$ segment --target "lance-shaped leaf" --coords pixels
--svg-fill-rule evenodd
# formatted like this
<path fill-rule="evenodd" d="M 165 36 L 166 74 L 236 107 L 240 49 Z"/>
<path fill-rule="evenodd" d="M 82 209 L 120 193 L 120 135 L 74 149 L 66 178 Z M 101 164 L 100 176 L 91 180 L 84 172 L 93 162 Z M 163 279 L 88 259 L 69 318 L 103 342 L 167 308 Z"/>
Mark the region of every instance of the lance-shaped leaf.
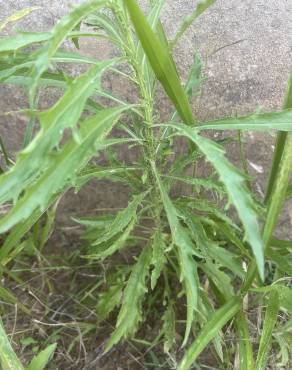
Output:
<path fill-rule="evenodd" d="M 157 229 L 153 237 L 152 248 L 153 252 L 152 257 L 152 261 L 151 261 L 154 268 L 151 274 L 151 289 L 153 290 L 155 287 L 166 262 L 167 261 L 165 255 L 166 246 L 164 242 L 162 234 L 160 229 Z"/>
<path fill-rule="evenodd" d="M 187 351 L 183 358 L 178 366 L 178 370 L 189 370 L 194 362 L 200 354 L 207 346 L 216 336 L 222 328 L 228 321 L 234 317 L 241 307 L 241 299 L 235 297 L 230 300 L 223 306 L 215 312 L 205 325 L 195 340 Z"/>
<path fill-rule="evenodd" d="M 167 94 L 175 106 L 178 112 L 185 123 L 190 124 L 194 122 L 192 111 L 183 87 L 180 82 L 176 69 L 168 49 L 161 42 L 149 25 L 149 23 L 135 0 L 124 0 L 135 28 L 137 35 L 152 68 L 157 78 L 161 83 Z"/>
<path fill-rule="evenodd" d="M 251 247 L 255 256 L 259 272 L 261 278 L 264 279 L 264 247 L 257 218 L 257 211 L 251 195 L 245 185 L 245 179 L 235 166 L 226 158 L 224 149 L 216 143 L 209 139 L 198 135 L 195 129 L 182 124 L 168 124 L 177 130 L 179 134 L 187 137 L 193 141 L 204 154 L 209 162 L 213 165 L 226 188 L 229 196 L 230 201 L 235 207 L 242 223 L 245 229 L 245 236 Z"/>
<path fill-rule="evenodd" d="M 21 19 L 25 17 L 34 11 L 40 9 L 40 7 L 28 7 L 30 8 L 25 8 L 19 11 L 4 19 L 4 21 L 0 23 L 0 31 L 2 30 L 10 23 L 16 22 Z"/>
<path fill-rule="evenodd" d="M 38 208 L 45 209 L 50 201 L 51 197 L 60 191 L 72 181 L 80 170 L 96 152 L 98 148 L 98 143 L 106 136 L 121 114 L 126 107 L 107 109 L 88 119 L 83 122 L 79 135 L 79 143 L 73 137 L 63 148 L 50 156 L 49 164 L 46 169 L 35 182 L 32 183 L 25 191 L 24 195 L 19 199 L 15 205 L 0 221 L 0 233 L 8 230 L 17 223 L 26 219 Z"/>
<path fill-rule="evenodd" d="M 73 81 L 66 92 L 58 102 L 52 107 L 46 111 L 39 114 L 41 125 L 41 129 L 32 141 L 23 151 L 19 153 L 16 163 L 11 169 L 0 177 L 0 202 L 2 203 L 6 201 L 17 197 L 20 192 L 31 182 L 36 178 L 39 173 L 45 166 L 48 159 L 47 155 L 52 148 L 58 146 L 59 142 L 62 137 L 64 129 L 69 127 L 74 129 L 81 115 L 87 100 L 94 90 L 99 87 L 101 75 L 104 70 L 114 63 L 112 61 L 107 61 L 93 67 L 83 75 Z"/>
<path fill-rule="evenodd" d="M 106 352 L 115 344 L 123 338 L 133 334 L 137 329 L 138 324 L 142 319 L 142 306 L 143 298 L 147 292 L 146 279 L 148 275 L 151 262 L 152 251 L 150 247 L 148 246 L 144 248 L 132 270 L 131 274 L 126 287 L 123 293 L 123 302 L 118 316 L 116 328 L 106 346 Z"/>
<path fill-rule="evenodd" d="M 170 199 L 162 182 L 158 174 L 154 163 L 152 163 L 152 167 L 155 174 L 157 183 L 160 191 L 161 197 L 168 220 L 170 226 L 172 238 L 174 243 L 177 247 L 179 261 L 181 273 L 181 280 L 183 282 L 187 299 L 187 320 L 185 336 L 183 345 L 185 345 L 189 336 L 194 316 L 194 312 L 197 306 L 198 296 L 197 268 L 195 260 L 192 257 L 194 253 L 192 242 L 186 230 L 182 226 L 179 221 L 177 211 Z"/>
<path fill-rule="evenodd" d="M 31 44 L 36 43 L 37 43 L 49 40 L 51 37 L 51 33 L 21 33 L 14 36 L 8 37 L 0 37 L 0 55 L 3 54 L 8 54 L 12 52 L 13 52 L 14 54 L 15 50 L 30 46 Z"/>
<path fill-rule="evenodd" d="M 29 365 L 26 369 L 27 370 L 44 370 L 45 368 L 48 364 L 54 353 L 57 346 L 57 344 L 50 344 L 46 349 L 42 351 L 36 356 L 33 359 Z"/>
<path fill-rule="evenodd" d="M 239 354 L 240 370 L 254 370 L 254 366 L 253 351 L 252 344 L 250 340 L 251 337 L 247 318 L 243 311 L 239 311 L 235 319 L 235 324 L 237 332 L 239 344 Z"/>
<path fill-rule="evenodd" d="M 179 29 L 176 34 L 174 39 L 170 44 L 172 48 L 176 45 L 178 41 L 182 36 L 189 28 L 198 17 L 203 13 L 212 5 L 217 1 L 215 0 L 203 0 L 198 3 L 198 4 L 193 12 L 185 18 Z"/>
<path fill-rule="evenodd" d="M 208 122 L 206 122 L 201 125 L 196 126 L 196 129 L 201 130 L 221 130 L 262 131 L 276 130 L 287 131 L 292 131 L 292 109 L 287 109 L 277 112 L 247 115 L 248 116 L 226 118 Z"/>
<path fill-rule="evenodd" d="M 260 344 L 256 362 L 256 370 L 265 370 L 268 359 L 269 352 L 272 342 L 272 337 L 273 331 L 277 321 L 277 317 L 279 310 L 279 300 L 278 291 L 275 289 L 270 293 L 268 303 L 264 320 L 263 328 L 261 336 Z"/>

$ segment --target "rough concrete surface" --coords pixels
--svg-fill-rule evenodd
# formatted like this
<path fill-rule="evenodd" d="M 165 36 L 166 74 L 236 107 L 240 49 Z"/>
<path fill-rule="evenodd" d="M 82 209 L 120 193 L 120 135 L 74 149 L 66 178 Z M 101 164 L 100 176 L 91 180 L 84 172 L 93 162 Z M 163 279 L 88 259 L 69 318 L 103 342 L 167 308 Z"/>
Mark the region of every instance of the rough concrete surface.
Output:
<path fill-rule="evenodd" d="M 194 102 L 194 109 L 198 117 L 203 120 L 234 114 L 244 114 L 260 109 L 267 111 L 281 107 L 290 68 L 292 64 L 292 0 L 218 0 L 191 28 L 182 39 L 175 51 L 175 56 L 182 79 L 186 77 L 195 50 L 199 50 L 205 62 L 205 72 L 207 79 L 204 85 L 201 97 Z M 37 11 L 20 23 L 21 27 L 31 30 L 48 30 L 66 11 L 71 2 L 63 0 L 0 0 L 0 20 L 20 9 L 31 6 L 38 6 L 42 9 Z M 72 212 L 80 207 L 82 212 L 97 207 L 110 207 L 126 201 L 127 190 L 113 185 L 97 188 L 93 186 L 73 199 L 70 195 L 62 205 L 65 210 Z M 251 164 L 250 171 L 258 177 L 258 192 L 263 186 L 267 175 L 265 171 L 269 166 L 273 141 L 270 135 L 256 134 L 248 134 L 247 152 Z M 163 16 L 163 20 L 169 36 L 173 35 L 183 17 L 191 12 L 198 1 L 184 0 L 167 0 Z M 5 135 L 10 150 L 17 150 L 23 131 L 24 121 L 18 117 L 1 117 L 0 132 Z M 10 87 L 1 87 L 0 112 L 18 109 L 26 104 L 23 94 Z M 107 55 L 110 51 L 104 46 L 95 47 L 89 42 L 82 45 L 82 50 L 92 55 Z M 231 155 L 236 161 L 237 151 L 231 148 Z M 284 225 L 290 222 L 288 212 L 284 218 Z"/>

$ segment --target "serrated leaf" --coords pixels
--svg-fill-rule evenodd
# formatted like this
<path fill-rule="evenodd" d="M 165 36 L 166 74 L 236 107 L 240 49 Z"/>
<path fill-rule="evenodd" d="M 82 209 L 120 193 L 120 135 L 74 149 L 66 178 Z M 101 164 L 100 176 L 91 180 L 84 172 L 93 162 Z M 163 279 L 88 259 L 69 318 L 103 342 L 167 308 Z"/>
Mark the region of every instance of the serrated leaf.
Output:
<path fill-rule="evenodd" d="M 195 260 L 191 257 L 194 255 L 194 251 L 191 239 L 186 231 L 181 225 L 179 221 L 177 211 L 170 199 L 158 174 L 154 163 L 152 163 L 153 172 L 155 173 L 157 183 L 160 191 L 161 197 L 168 220 L 171 231 L 172 238 L 174 243 L 177 247 L 178 256 L 181 274 L 181 280 L 183 282 L 187 299 L 187 319 L 185 335 L 183 345 L 185 345 L 189 336 L 194 316 L 194 312 L 197 306 L 198 296 L 197 268 Z"/>
<path fill-rule="evenodd" d="M 198 192 L 202 189 L 205 190 L 212 190 L 217 192 L 222 195 L 226 194 L 220 182 L 215 180 L 210 179 L 198 178 L 194 178 L 190 176 L 175 176 L 165 175 L 164 177 L 174 180 L 183 182 L 187 184 L 192 185 L 195 187 Z"/>
<path fill-rule="evenodd" d="M 265 370 L 268 358 L 268 356 L 272 342 L 272 334 L 277 321 L 277 317 L 279 310 L 279 298 L 277 290 L 273 290 L 269 295 L 269 297 L 265 315 L 264 321 L 258 353 L 256 361 L 256 370 Z"/>
<path fill-rule="evenodd" d="M 109 240 L 119 233 L 128 226 L 128 225 L 136 216 L 137 209 L 140 204 L 145 196 L 145 193 L 139 195 L 135 195 L 132 200 L 125 209 L 118 213 L 112 224 L 111 223 L 104 232 L 92 245 L 97 246 Z"/>
<path fill-rule="evenodd" d="M 56 342 L 55 344 L 50 345 L 44 350 L 40 352 L 37 356 L 35 356 L 29 365 L 26 369 L 27 370 L 44 370 L 48 364 L 52 357 L 54 353 L 57 346 Z"/>
<path fill-rule="evenodd" d="M 104 6 L 108 2 L 101 0 L 91 0 L 87 1 L 76 7 L 67 15 L 60 20 L 52 30 L 50 39 L 44 47 L 43 50 L 39 55 L 36 61 L 33 73 L 32 75 L 34 79 L 34 81 L 31 87 L 30 95 L 34 98 L 36 87 L 38 83 L 38 80 L 45 71 L 49 68 L 50 64 L 50 60 L 67 36 L 86 16 Z"/>
<path fill-rule="evenodd" d="M 80 173 L 75 184 L 76 188 L 79 189 L 83 186 L 89 181 L 93 179 L 102 179 L 106 178 L 110 180 L 126 181 L 123 177 L 118 175 L 122 175 L 127 172 L 131 171 L 136 171 L 140 169 L 141 168 L 128 166 L 120 167 L 113 167 L 107 168 L 96 166 L 89 168 L 81 173 Z"/>
<path fill-rule="evenodd" d="M 127 241 L 137 222 L 137 218 L 134 216 L 128 225 L 121 233 L 122 234 L 118 236 L 116 240 L 112 241 L 109 246 L 107 244 L 104 249 L 102 245 L 94 246 L 90 248 L 90 251 L 86 258 L 91 259 L 98 259 L 102 260 L 108 257 L 125 247 Z"/>
<path fill-rule="evenodd" d="M 164 336 L 164 352 L 167 353 L 171 350 L 175 342 L 176 336 L 176 322 L 175 313 L 173 305 L 175 303 L 170 300 L 167 305 L 167 308 L 162 318 L 163 322 L 162 332 Z"/>
<path fill-rule="evenodd" d="M 49 162 L 45 171 L 41 174 L 37 180 L 27 187 L 24 195 L 20 198 L 12 209 L 5 216 L 0 219 L 0 233 L 8 230 L 19 222 L 26 219 L 38 208 L 45 209 L 50 201 L 51 197 L 62 190 L 73 179 L 80 170 L 96 152 L 96 144 L 106 136 L 116 122 L 125 107 L 106 109 L 96 115 L 85 120 L 79 133 L 80 139 L 78 143 L 72 137 L 62 149 L 51 155 Z"/>
<path fill-rule="evenodd" d="M 5 331 L 3 327 L 1 319 L 0 320 L 0 362 L 3 370 L 24 370 L 24 368 L 20 362 L 11 346 Z"/>
<path fill-rule="evenodd" d="M 171 127 L 175 128 L 178 132 L 192 140 L 204 154 L 209 162 L 212 164 L 217 171 L 221 181 L 225 185 L 230 201 L 235 207 L 245 230 L 245 236 L 253 251 L 256 261 L 261 279 L 264 280 L 264 245 L 260 233 L 257 217 L 257 211 L 251 195 L 245 185 L 245 179 L 244 177 L 233 164 L 231 164 L 225 156 L 225 152 L 223 148 L 211 140 L 207 138 L 198 135 L 194 129 L 182 124 L 181 125 L 171 124 Z"/>
<path fill-rule="evenodd" d="M 140 321 L 142 320 L 142 305 L 143 299 L 147 290 L 146 283 L 146 279 L 148 275 L 151 262 L 152 251 L 150 247 L 146 246 L 138 258 L 136 263 L 133 267 L 126 287 L 123 293 L 123 300 L 121 309 L 118 316 L 116 328 L 106 346 L 106 352 L 110 350 L 111 347 L 122 339 L 130 335 L 134 334 Z"/>
<path fill-rule="evenodd" d="M 158 228 L 155 233 L 153 238 L 152 247 L 152 251 L 153 251 L 151 263 L 154 267 L 154 268 L 151 274 L 151 287 L 152 291 L 155 288 L 156 284 L 166 262 L 165 252 L 166 248 L 162 235 L 160 230 Z"/>
<path fill-rule="evenodd" d="M 22 190 L 37 177 L 48 161 L 48 153 L 53 147 L 57 146 L 63 134 L 64 129 L 69 127 L 74 128 L 79 120 L 87 100 L 89 97 L 99 85 L 102 72 L 114 62 L 102 62 L 88 71 L 83 75 L 74 80 L 71 85 L 61 99 L 52 107 L 44 112 L 40 113 L 41 129 L 29 145 L 18 155 L 16 163 L 11 169 L 0 177 L 0 202 L 4 202 L 11 199 L 15 199 Z"/>
<path fill-rule="evenodd" d="M 117 284 L 111 284 L 108 290 L 100 295 L 98 304 L 96 308 L 97 318 L 100 321 L 106 320 L 111 312 L 122 303 L 122 293 L 124 285 L 124 284 L 125 283 L 121 282 Z"/>
<path fill-rule="evenodd" d="M 181 361 L 178 366 L 178 370 L 189 370 L 195 361 L 202 351 L 206 348 L 209 343 L 218 333 L 227 322 L 234 317 L 241 307 L 241 300 L 235 296 L 234 298 L 230 299 L 227 303 L 217 310 L 205 325 L 189 348 Z"/>

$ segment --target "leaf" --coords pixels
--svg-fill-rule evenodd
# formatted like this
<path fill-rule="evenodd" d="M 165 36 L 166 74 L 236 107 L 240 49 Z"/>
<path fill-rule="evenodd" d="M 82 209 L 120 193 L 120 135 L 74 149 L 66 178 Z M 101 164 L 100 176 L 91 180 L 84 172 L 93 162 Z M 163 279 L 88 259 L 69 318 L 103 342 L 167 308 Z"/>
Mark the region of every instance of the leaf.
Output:
<path fill-rule="evenodd" d="M 15 22 L 25 17 L 34 11 L 40 9 L 40 7 L 28 7 L 30 8 L 25 8 L 19 11 L 4 19 L 4 21 L 0 23 L 0 31 L 4 29 L 7 25 L 7 24 Z"/>
<path fill-rule="evenodd" d="M 24 368 L 20 362 L 12 348 L 4 329 L 2 323 L 1 319 L 0 321 L 0 362 L 3 370 L 24 370 Z"/>
<path fill-rule="evenodd" d="M 0 249 L 0 264 L 6 265 L 9 260 L 8 257 L 11 251 L 16 247 L 17 247 L 21 240 L 25 235 L 31 228 L 41 217 L 43 213 L 45 213 L 46 209 L 43 210 L 37 209 L 30 216 L 27 220 L 15 226 L 9 235 L 5 239 L 4 243 Z M 56 201 L 57 196 L 53 196 L 48 203 L 48 207 Z"/>
<path fill-rule="evenodd" d="M 217 310 L 205 325 L 189 348 L 181 361 L 178 366 L 177 370 L 189 370 L 195 361 L 202 351 L 206 348 L 209 343 L 218 333 L 229 320 L 233 318 L 240 309 L 242 302 L 238 297 L 233 297 L 235 298 L 230 299 L 227 303 Z"/>
<path fill-rule="evenodd" d="M 100 295 L 98 304 L 96 308 L 97 315 L 97 319 L 100 321 L 106 320 L 110 314 L 116 307 L 120 306 L 122 299 L 122 291 L 124 286 L 124 282 L 120 282 L 115 284 L 111 284 L 108 290 Z"/>
<path fill-rule="evenodd" d="M 164 351 L 165 353 L 169 353 L 173 346 L 175 342 L 176 336 L 176 326 L 175 328 L 176 321 L 174 307 L 173 308 L 174 302 L 170 300 L 169 300 L 166 311 L 165 312 L 162 318 L 163 322 L 162 332 L 164 335 Z"/>
<path fill-rule="evenodd" d="M 239 344 L 239 360 L 240 370 L 253 370 L 254 368 L 253 350 L 251 342 L 250 332 L 248 326 L 248 322 L 246 316 L 243 311 L 239 311 L 235 319 L 235 324 L 237 331 L 238 338 Z"/>
<path fill-rule="evenodd" d="M 288 131 L 292 131 L 292 109 L 286 109 L 279 112 L 275 112 L 260 114 L 254 114 L 246 116 L 226 118 L 209 122 L 206 122 L 201 125 L 197 125 L 194 129 L 202 131 L 203 130 L 221 130 L 262 131 L 277 130 Z"/>
<path fill-rule="evenodd" d="M 157 283 L 159 276 L 160 276 L 164 266 L 166 264 L 166 260 L 165 253 L 166 247 L 160 230 L 158 228 L 155 233 L 153 238 L 152 247 L 152 251 L 153 251 L 151 263 L 154 267 L 154 268 L 151 274 L 151 289 L 153 290 L 155 287 Z"/>
<path fill-rule="evenodd" d="M 169 53 L 169 52 L 161 42 L 149 25 L 143 13 L 135 0 L 125 0 L 124 2 L 127 8 L 139 39 L 148 58 L 150 64 L 157 78 L 161 83 L 172 102 L 185 123 L 190 124 L 194 122 L 192 111 L 187 97 L 181 84 L 172 58 Z"/>
<path fill-rule="evenodd" d="M 32 33 L 25 32 L 27 33 L 21 33 L 14 36 L 6 37 L 0 37 L 0 56 L 2 52 L 3 53 L 6 54 L 11 52 L 15 52 L 17 50 L 22 48 L 27 47 L 34 43 L 37 43 L 49 40 L 51 37 L 51 33 Z"/>
<path fill-rule="evenodd" d="M 0 300 L 13 305 L 17 304 L 18 306 L 25 314 L 30 315 L 31 313 L 29 309 L 21 303 L 15 295 L 9 290 L 5 288 L 4 287 L 0 281 Z"/>
<path fill-rule="evenodd" d="M 80 170 L 96 152 L 98 142 L 106 136 L 121 114 L 125 107 L 106 109 L 96 115 L 85 120 L 79 133 L 80 141 L 77 143 L 73 138 L 69 140 L 63 149 L 51 155 L 49 163 L 46 169 L 35 182 L 28 186 L 24 194 L 10 211 L 5 216 L 0 219 L 0 233 L 8 230 L 19 222 L 26 219 L 39 207 L 41 210 L 47 208 L 52 196 L 59 192 L 72 181 Z"/>
<path fill-rule="evenodd" d="M 19 193 L 30 183 L 37 177 L 48 161 L 48 153 L 53 147 L 57 146 L 63 134 L 64 129 L 69 127 L 73 129 L 76 125 L 81 115 L 88 98 L 99 85 L 102 72 L 112 64 L 112 61 L 107 61 L 93 67 L 83 75 L 74 80 L 66 92 L 56 104 L 45 112 L 40 113 L 41 129 L 29 145 L 18 155 L 16 163 L 10 170 L 0 177 L 0 202 L 2 203 L 11 199 L 16 199 Z"/>
<path fill-rule="evenodd" d="M 51 359 L 54 353 L 57 346 L 56 342 L 55 344 L 50 345 L 44 350 L 40 352 L 37 356 L 35 356 L 29 365 L 26 369 L 27 370 L 44 370 Z"/>
<path fill-rule="evenodd" d="M 278 292 L 274 289 L 269 296 L 268 304 L 266 310 L 261 338 L 257 357 L 256 362 L 256 370 L 265 370 L 268 358 L 268 356 L 272 341 L 272 334 L 277 321 L 277 317 L 279 309 L 279 301 Z"/>
<path fill-rule="evenodd" d="M 93 179 L 102 179 L 106 178 L 110 180 L 112 180 L 119 179 L 117 180 L 122 181 L 124 180 L 122 176 L 119 177 L 120 173 L 122 175 L 127 172 L 140 170 L 139 169 L 141 168 L 135 167 L 126 166 L 120 167 L 113 167 L 107 168 L 96 166 L 89 168 L 84 171 L 81 172 L 75 184 L 76 188 L 79 189 L 83 186 L 89 181 Z"/>
<path fill-rule="evenodd" d="M 44 47 L 43 50 L 39 55 L 36 61 L 33 73 L 32 75 L 34 79 L 30 92 L 30 96 L 34 97 L 36 88 L 38 83 L 38 80 L 45 71 L 49 68 L 51 59 L 70 32 L 89 14 L 97 10 L 108 2 L 101 0 L 91 0 L 85 2 L 78 6 L 73 9 L 73 11 L 61 19 L 52 30 L 50 39 Z"/>
<path fill-rule="evenodd" d="M 199 16 L 212 5 L 214 4 L 216 0 L 204 0 L 200 1 L 195 10 L 183 20 L 183 22 L 180 27 L 176 34 L 174 39 L 171 43 L 171 47 L 174 48 L 178 41 L 181 37 L 188 29 Z"/>
<path fill-rule="evenodd" d="M 289 184 L 290 178 L 292 171 L 292 131 L 287 136 L 286 142 L 284 147 L 282 157 L 277 173 L 277 177 L 274 182 L 273 190 L 269 199 L 268 206 L 264 228 L 263 233 L 263 237 L 265 248 L 268 249 L 270 242 L 272 236 L 278 220 L 280 213 L 285 201 L 287 189 Z"/>
<path fill-rule="evenodd" d="M 269 178 L 266 193 L 265 199 L 265 203 L 268 203 L 269 200 L 273 189 L 276 178 L 277 178 L 277 174 L 282 157 L 287 137 L 287 133 L 285 132 L 279 132 L 277 136 L 274 154 Z M 292 108 L 292 69 L 291 71 L 284 103 L 284 109 L 291 108 Z"/>
<path fill-rule="evenodd" d="M 136 263 L 133 267 L 126 287 L 123 293 L 123 302 L 118 316 L 116 328 L 108 342 L 105 351 L 108 352 L 112 346 L 123 338 L 133 334 L 136 330 L 139 323 L 142 319 L 142 301 L 147 290 L 146 285 L 146 278 L 148 275 L 151 262 L 152 251 L 150 247 L 148 246 L 143 249 Z"/>
<path fill-rule="evenodd" d="M 255 205 L 249 192 L 245 185 L 245 179 L 241 173 L 229 162 L 225 156 L 224 149 L 209 139 L 198 135 L 192 128 L 185 125 L 170 124 L 170 126 L 176 129 L 181 134 L 192 140 L 204 154 L 209 162 L 214 166 L 218 173 L 222 182 L 225 186 L 231 202 L 235 207 L 242 223 L 245 229 L 246 239 L 249 243 L 253 251 L 256 261 L 261 279 L 264 280 L 264 247 L 262 239 L 260 235 L 260 231 L 257 219 L 257 213 Z"/>
<path fill-rule="evenodd" d="M 190 176 L 173 176 L 165 175 L 164 177 L 174 180 L 180 181 L 190 185 L 196 186 L 198 193 L 201 189 L 206 190 L 212 190 L 222 194 L 223 195 L 225 194 L 224 190 L 222 186 L 218 181 L 210 179 L 198 178 L 194 178 Z"/>
<path fill-rule="evenodd" d="M 137 195 L 133 197 L 133 199 L 124 210 L 118 213 L 115 219 L 112 224 L 110 224 L 106 230 L 104 232 L 93 244 L 95 246 L 99 245 L 109 240 L 116 235 L 125 229 L 127 226 L 136 216 L 137 209 L 140 204 L 145 196 L 145 192 L 144 194 Z"/>
<path fill-rule="evenodd" d="M 158 174 L 154 162 L 152 166 L 160 192 L 162 200 L 169 224 L 173 241 L 177 248 L 181 274 L 180 280 L 183 281 L 187 298 L 187 319 L 185 335 L 183 345 L 185 345 L 188 339 L 190 332 L 194 316 L 194 311 L 197 307 L 198 295 L 197 268 L 195 260 L 192 257 L 194 253 L 192 242 L 187 232 L 181 225 L 179 221 L 176 209 L 169 197 Z"/>
<path fill-rule="evenodd" d="M 119 235 L 117 239 L 111 242 L 109 246 L 106 245 L 104 249 L 102 245 L 98 247 L 95 246 L 90 248 L 90 254 L 86 256 L 89 259 L 98 259 L 102 260 L 110 256 L 116 252 L 124 248 L 127 241 L 137 222 L 137 217 L 136 219 L 135 215 L 128 225 L 125 230 L 122 231 L 121 235 Z"/>
<path fill-rule="evenodd" d="M 188 97 L 191 98 L 194 94 L 194 92 L 198 89 L 201 84 L 202 80 L 202 62 L 199 53 L 195 53 L 193 59 L 193 64 L 189 74 L 187 82 L 184 89 Z"/>
<path fill-rule="evenodd" d="M 137 51 L 137 55 L 139 62 L 140 67 L 143 75 L 147 84 L 148 93 L 151 97 L 152 91 L 154 84 L 154 78 L 155 76 L 150 66 L 145 53 L 142 46 L 141 42 L 138 42 Z M 155 2 L 150 11 L 147 17 L 147 20 L 151 29 L 156 33 L 159 24 L 161 25 L 159 18 L 163 7 L 165 3 L 165 0 L 160 0 Z"/>
<path fill-rule="evenodd" d="M 89 26 L 95 26 L 103 29 L 108 35 L 111 39 L 113 41 L 122 47 L 124 43 L 123 38 L 117 26 L 116 25 L 110 17 L 105 14 L 101 13 L 91 13 L 86 19 L 85 23 Z"/>

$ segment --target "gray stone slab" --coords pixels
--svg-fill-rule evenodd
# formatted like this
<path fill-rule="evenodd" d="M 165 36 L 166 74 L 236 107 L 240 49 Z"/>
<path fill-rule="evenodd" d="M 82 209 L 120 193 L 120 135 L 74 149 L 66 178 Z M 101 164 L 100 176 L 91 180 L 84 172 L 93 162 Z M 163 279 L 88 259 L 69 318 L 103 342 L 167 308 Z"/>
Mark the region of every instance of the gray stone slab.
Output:
<path fill-rule="evenodd" d="M 267 111 L 281 108 L 292 60 L 292 0 L 218 0 L 190 29 L 181 40 L 175 50 L 175 57 L 183 80 L 191 64 L 194 51 L 199 50 L 205 63 L 205 81 L 200 98 L 195 99 L 193 107 L 200 120 L 210 119 L 233 114 L 245 114 L 260 109 Z M 19 24 L 19 28 L 24 27 L 29 30 L 48 30 L 67 10 L 71 2 L 62 0 L 0 0 L 0 20 L 24 7 L 37 6 L 42 7 Z M 250 167 L 251 173 L 257 175 L 259 189 L 263 188 L 271 156 L 273 140 L 272 136 L 260 134 L 249 134 L 247 147 L 249 160 L 258 167 Z M 181 20 L 193 10 L 198 1 L 184 0 L 167 0 L 163 15 L 163 19 L 169 38 L 173 36 Z M 10 150 L 17 150 L 23 134 L 24 120 L 17 116 L 1 117 L 0 132 L 4 132 Z M 18 109 L 25 106 L 27 102 L 22 93 L 10 87 L 0 87 L 0 112 Z M 122 204 L 126 201 L 127 193 L 124 188 L 107 187 L 109 191 L 107 195 L 93 186 L 89 189 L 94 199 L 94 208 L 101 204 L 116 206 L 117 193 Z M 81 203 L 85 210 L 93 205 L 87 191 L 86 196 L 64 203 L 64 207 L 73 212 Z M 85 41 L 81 49 L 87 54 L 103 56 L 110 53 L 106 46 L 100 46 L 97 50 L 90 41 Z M 238 157 L 236 147 L 231 147 L 229 155 L 236 161 Z M 126 95 L 133 94 L 127 86 Z M 13 32 L 13 28 L 8 28 L 7 32 Z M 167 99 L 161 98 L 164 105 Z M 254 170 L 262 167 L 263 171 Z"/>

